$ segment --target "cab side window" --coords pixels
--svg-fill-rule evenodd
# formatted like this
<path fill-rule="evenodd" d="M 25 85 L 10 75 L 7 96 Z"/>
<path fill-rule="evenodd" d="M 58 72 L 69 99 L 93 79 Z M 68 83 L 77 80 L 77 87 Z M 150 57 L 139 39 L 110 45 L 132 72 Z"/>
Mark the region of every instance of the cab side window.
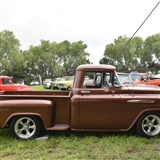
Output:
<path fill-rule="evenodd" d="M 10 79 L 7 79 L 3 78 L 2 80 L 2 84 L 11 84 L 12 83 Z"/>
<path fill-rule="evenodd" d="M 85 77 L 89 77 L 89 79 L 84 79 L 83 86 L 82 88 L 102 88 L 107 87 L 110 82 L 110 73 L 108 72 L 96 71 L 92 72 L 94 71 L 90 72 L 86 72 L 86 73 Z"/>
<path fill-rule="evenodd" d="M 83 83 L 83 88 L 96 88 L 96 84 L 98 84 L 98 82 L 100 86 L 101 73 L 99 72 L 100 73 L 93 71 L 89 71 L 87 72 L 86 73 Z"/>

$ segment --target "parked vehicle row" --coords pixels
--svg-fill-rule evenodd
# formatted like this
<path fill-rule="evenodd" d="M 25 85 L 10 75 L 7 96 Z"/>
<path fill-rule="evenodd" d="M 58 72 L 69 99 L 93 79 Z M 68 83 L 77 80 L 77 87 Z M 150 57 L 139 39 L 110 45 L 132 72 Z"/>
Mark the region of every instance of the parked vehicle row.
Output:
<path fill-rule="evenodd" d="M 160 86 L 160 74 L 154 75 L 150 75 L 147 73 L 141 73 L 137 72 L 129 73 L 130 74 L 126 73 L 120 72 L 118 74 L 122 80 L 122 84 L 124 82 L 126 84 L 132 83 L 134 84 L 138 84 L 155 85 Z M 74 76 L 63 76 L 65 77 L 60 77 L 53 79 L 45 79 L 43 82 L 43 86 L 45 89 L 60 90 L 70 90 L 73 84 L 74 78 Z M 86 83 L 91 83 L 93 84 L 95 80 L 88 76 L 88 77 L 85 78 Z M 32 85 L 39 85 L 41 84 L 37 81 L 33 81 L 29 84 Z"/>
<path fill-rule="evenodd" d="M 129 74 L 135 85 L 136 84 L 142 84 L 151 85 L 155 85 L 160 87 L 160 77 L 159 79 L 157 75 L 153 75 L 155 76 L 152 75 L 152 76 L 147 74 L 148 73 L 131 73 Z"/>

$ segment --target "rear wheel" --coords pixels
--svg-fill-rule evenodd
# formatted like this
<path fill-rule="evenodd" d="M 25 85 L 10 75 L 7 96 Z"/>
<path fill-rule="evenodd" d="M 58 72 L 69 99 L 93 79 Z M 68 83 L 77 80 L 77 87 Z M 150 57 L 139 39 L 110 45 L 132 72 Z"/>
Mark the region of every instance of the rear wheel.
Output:
<path fill-rule="evenodd" d="M 136 127 L 139 134 L 144 137 L 149 138 L 159 135 L 160 131 L 160 114 L 156 112 L 149 112 L 151 113 L 146 113 L 141 116 L 138 121 Z"/>
<path fill-rule="evenodd" d="M 39 121 L 36 117 L 32 116 L 26 116 L 22 117 L 15 117 L 12 121 L 10 125 L 10 127 L 11 135 L 17 139 L 28 139 L 38 137 L 41 131 L 41 126 Z"/>

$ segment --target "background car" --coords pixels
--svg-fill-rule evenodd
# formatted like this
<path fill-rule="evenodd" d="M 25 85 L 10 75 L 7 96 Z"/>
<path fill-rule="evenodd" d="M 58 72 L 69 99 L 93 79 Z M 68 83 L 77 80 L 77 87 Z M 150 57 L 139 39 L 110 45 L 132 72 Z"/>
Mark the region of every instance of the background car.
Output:
<path fill-rule="evenodd" d="M 32 85 L 40 85 L 39 81 L 33 81 L 29 84 Z"/>
<path fill-rule="evenodd" d="M 118 72 L 117 73 L 117 74 L 121 82 L 121 83 L 125 85 L 126 84 L 133 84 L 133 80 L 131 78 L 128 73 Z"/>
<path fill-rule="evenodd" d="M 74 78 L 74 76 L 69 76 L 65 77 L 65 79 L 57 82 L 56 85 L 58 88 L 58 89 L 63 90 L 70 90 L 70 86 L 74 85 L 73 84 Z"/>
<path fill-rule="evenodd" d="M 56 86 L 57 82 L 62 80 L 64 78 L 61 77 L 60 77 L 53 79 L 53 81 L 51 83 L 51 89 L 58 89 Z"/>
<path fill-rule="evenodd" d="M 46 89 L 50 89 L 51 87 L 51 85 L 52 79 L 45 79 L 43 82 L 43 87 Z"/>
<path fill-rule="evenodd" d="M 156 77 L 154 78 L 160 78 L 160 74 L 158 74 L 154 76 Z"/>

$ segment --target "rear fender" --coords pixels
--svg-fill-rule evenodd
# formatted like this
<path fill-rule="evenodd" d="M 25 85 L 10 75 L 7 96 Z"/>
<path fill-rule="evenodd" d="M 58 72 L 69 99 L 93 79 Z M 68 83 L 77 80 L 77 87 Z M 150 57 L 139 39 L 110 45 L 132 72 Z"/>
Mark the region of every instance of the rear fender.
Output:
<path fill-rule="evenodd" d="M 2 100 L 0 103 L 0 128 L 4 128 L 12 119 L 13 117 L 20 116 L 35 116 L 39 118 L 42 122 L 44 126 L 44 128 L 47 128 L 53 126 L 55 116 L 54 118 L 53 115 L 56 115 L 52 113 L 55 111 L 55 104 L 54 102 L 50 100 L 34 99 L 12 99 L 10 100 Z"/>
<path fill-rule="evenodd" d="M 37 117 L 40 121 L 41 119 L 41 121 L 43 124 L 44 126 L 44 121 L 42 120 L 44 120 L 42 116 L 42 115 L 35 113 L 17 113 L 10 115 L 6 120 L 3 125 L 2 128 L 3 128 L 8 124 L 9 126 L 13 118 L 18 117 L 32 116 Z"/>

